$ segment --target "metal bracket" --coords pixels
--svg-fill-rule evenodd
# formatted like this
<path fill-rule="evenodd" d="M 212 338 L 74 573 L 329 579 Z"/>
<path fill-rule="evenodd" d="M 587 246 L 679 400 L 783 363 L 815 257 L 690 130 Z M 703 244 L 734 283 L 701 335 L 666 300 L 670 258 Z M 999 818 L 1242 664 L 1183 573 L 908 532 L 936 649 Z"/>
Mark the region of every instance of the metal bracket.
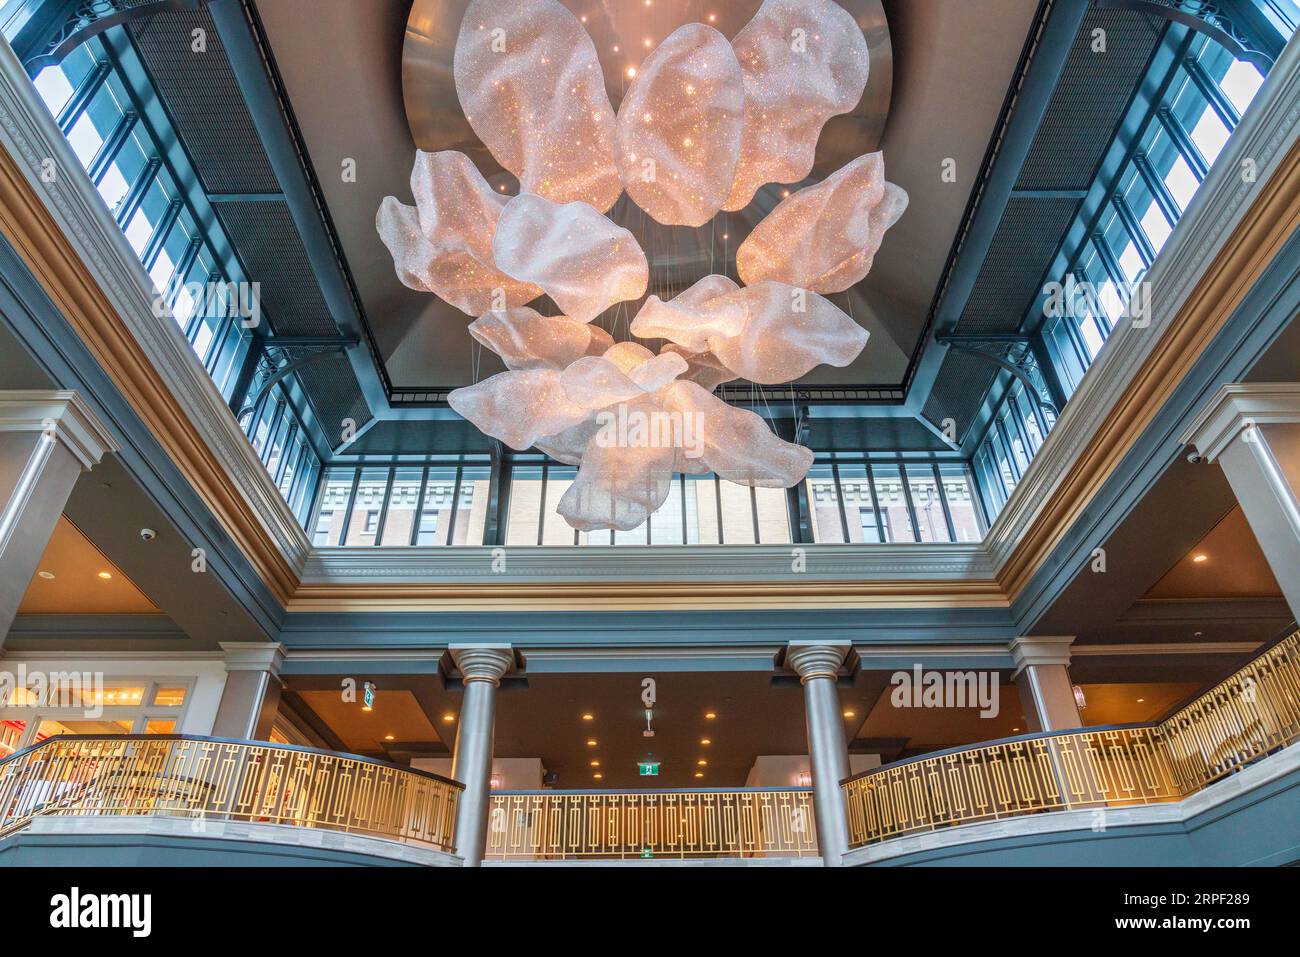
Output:
<path fill-rule="evenodd" d="M 1051 393 L 1033 350 L 1029 337 L 1014 335 L 1000 335 L 984 336 L 949 334 L 936 336 L 935 341 L 940 345 L 981 358 L 1003 369 L 1020 381 L 1042 410 L 1051 412 L 1053 418 L 1058 417 L 1059 411 L 1052 399 Z"/>
<path fill-rule="evenodd" d="M 63 0 L 62 9 L 49 17 L 44 35 L 37 38 L 33 45 L 39 52 L 24 61 L 24 67 L 33 76 L 45 67 L 58 64 L 69 54 L 88 39 L 113 27 L 168 11 L 191 9 L 208 4 L 209 0 Z"/>
<path fill-rule="evenodd" d="M 1238 58 L 1252 63 L 1267 73 L 1274 63 L 1274 58 L 1259 48 L 1237 12 L 1235 0 L 1090 0 L 1092 6 L 1128 10 L 1148 14 L 1179 23 L 1214 40 Z"/>
<path fill-rule="evenodd" d="M 342 354 L 359 343 L 357 339 L 319 339 L 303 337 L 293 338 L 269 339 L 265 342 L 250 391 L 251 395 L 236 417 L 242 426 L 247 416 L 251 415 L 268 392 L 278 383 L 300 369 L 324 357 Z"/>

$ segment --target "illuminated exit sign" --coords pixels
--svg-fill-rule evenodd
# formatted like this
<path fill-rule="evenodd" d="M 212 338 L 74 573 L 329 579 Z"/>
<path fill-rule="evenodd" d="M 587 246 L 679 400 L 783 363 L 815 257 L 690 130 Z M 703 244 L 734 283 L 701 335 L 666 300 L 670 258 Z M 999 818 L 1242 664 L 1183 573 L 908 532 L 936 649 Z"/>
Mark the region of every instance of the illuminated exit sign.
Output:
<path fill-rule="evenodd" d="M 639 776 L 659 776 L 660 763 L 656 761 L 654 762 L 644 761 L 638 763 Z"/>

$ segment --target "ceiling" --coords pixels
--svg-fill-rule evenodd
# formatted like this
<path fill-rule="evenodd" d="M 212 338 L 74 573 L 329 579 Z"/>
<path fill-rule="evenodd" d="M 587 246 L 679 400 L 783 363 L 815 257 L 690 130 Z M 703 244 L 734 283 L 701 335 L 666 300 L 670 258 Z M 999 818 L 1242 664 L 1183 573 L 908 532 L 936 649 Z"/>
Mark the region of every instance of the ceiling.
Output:
<path fill-rule="evenodd" d="M 61 516 L 39 563 L 38 571 L 31 581 L 19 607 L 18 614 L 156 614 L 159 610 L 130 580 L 120 569 L 106 558 L 70 520 Z"/>
<path fill-rule="evenodd" d="M 397 387 L 457 386 L 473 382 L 475 351 L 464 328 L 470 318 L 432 297 L 402 287 L 374 227 L 375 211 L 386 194 L 411 202 L 408 181 L 415 148 L 403 108 L 400 54 L 410 0 L 319 0 L 311 6 L 311 29 L 304 29 L 302 5 L 294 0 L 259 0 L 257 7 L 263 25 L 390 378 Z M 894 97 L 883 143 L 888 177 L 911 193 L 911 208 L 890 232 L 871 275 L 851 293 L 834 297 L 874 334 L 864 354 L 850 369 L 820 369 L 804 380 L 858 385 L 900 382 L 920 335 L 1038 4 L 1020 0 L 931 0 L 923 1 L 885 2 L 893 39 Z M 718 232 L 729 234 L 731 252 L 772 197 L 759 195 L 751 211 L 718 218 Z M 665 30 L 668 0 L 649 9 L 626 0 L 638 13 L 618 17 L 641 33 Z M 690 231 L 661 229 L 657 244 L 696 242 Z M 356 161 L 356 182 L 345 181 L 339 171 L 347 158 Z M 479 377 L 499 371 L 495 355 L 483 356 Z M 870 142 L 838 144 L 847 156 L 870 150 Z M 942 163 L 955 160 L 956 182 L 941 182 Z M 445 1 L 450 20 L 465 2 Z M 565 0 L 575 12 L 594 3 Z M 662 290 L 663 278 L 652 277 L 651 291 Z M 615 318 L 608 313 L 601 322 L 609 328 Z"/>

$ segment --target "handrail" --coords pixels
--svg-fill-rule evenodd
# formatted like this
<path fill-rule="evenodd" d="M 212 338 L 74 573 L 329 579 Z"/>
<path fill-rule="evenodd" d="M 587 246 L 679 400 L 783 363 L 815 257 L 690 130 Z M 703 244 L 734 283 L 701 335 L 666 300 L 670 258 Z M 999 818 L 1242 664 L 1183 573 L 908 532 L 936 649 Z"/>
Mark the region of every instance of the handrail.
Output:
<path fill-rule="evenodd" d="M 1299 630 L 1273 644 L 1246 665 L 1159 722 L 1031 734 L 947 750 L 897 762 L 844 779 L 840 784 L 847 804 L 851 846 L 856 847 L 915 832 L 1044 812 L 1178 801 L 1263 756 L 1300 739 L 1300 634 Z"/>
<path fill-rule="evenodd" d="M 818 853 L 811 789 L 787 788 L 739 788 L 641 791 L 495 791 L 491 793 L 485 860 L 534 861 L 583 859 L 816 857 Z"/>
<path fill-rule="evenodd" d="M 158 816 L 186 818 L 195 821 L 222 820 L 291 825 L 374 836 L 453 852 L 456 809 L 463 786 L 446 778 L 373 759 L 296 746 L 186 735 L 60 735 L 0 760 L 0 835 L 24 828 L 37 816 Z"/>

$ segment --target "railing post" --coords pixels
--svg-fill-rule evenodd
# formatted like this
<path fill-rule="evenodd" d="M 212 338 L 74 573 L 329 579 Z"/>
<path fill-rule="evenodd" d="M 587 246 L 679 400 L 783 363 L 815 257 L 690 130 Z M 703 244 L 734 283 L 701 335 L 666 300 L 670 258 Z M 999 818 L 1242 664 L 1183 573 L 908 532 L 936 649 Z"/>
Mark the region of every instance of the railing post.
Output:
<path fill-rule="evenodd" d="M 458 809 L 455 839 L 456 847 L 466 866 L 479 866 L 484 858 L 492 760 L 496 693 L 502 677 L 513 667 L 514 659 L 510 645 L 452 645 L 449 650 L 461 674 L 465 689 L 452 764 L 452 777 L 464 785 Z"/>
<path fill-rule="evenodd" d="M 839 783 L 850 774 L 842 717 L 836 688 L 839 670 L 851 647 L 849 641 L 839 642 L 790 642 L 786 655 L 786 663 L 799 675 L 804 691 L 809 751 L 812 768 L 816 828 L 821 855 L 826 866 L 839 866 L 848 848 L 847 806 Z"/>

